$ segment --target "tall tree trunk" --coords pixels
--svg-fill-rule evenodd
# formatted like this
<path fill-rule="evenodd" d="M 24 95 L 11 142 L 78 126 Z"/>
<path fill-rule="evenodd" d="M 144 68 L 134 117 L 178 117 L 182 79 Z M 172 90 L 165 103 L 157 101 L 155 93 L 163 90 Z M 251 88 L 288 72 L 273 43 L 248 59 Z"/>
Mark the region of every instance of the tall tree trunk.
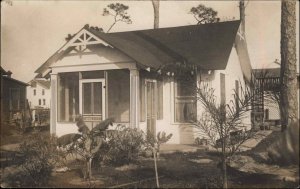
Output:
<path fill-rule="evenodd" d="M 159 28 L 159 0 L 152 0 L 153 7 L 154 11 L 154 29 L 155 29 Z"/>
<path fill-rule="evenodd" d="M 280 76 L 281 82 L 281 104 L 283 110 L 282 125 L 283 130 L 293 122 L 298 122 L 298 112 L 297 108 L 298 104 L 297 99 L 298 101 L 297 94 L 297 87 L 296 64 L 296 15 L 295 11 L 296 7 L 296 1 L 292 0 L 283 0 L 281 6 L 281 78 Z"/>

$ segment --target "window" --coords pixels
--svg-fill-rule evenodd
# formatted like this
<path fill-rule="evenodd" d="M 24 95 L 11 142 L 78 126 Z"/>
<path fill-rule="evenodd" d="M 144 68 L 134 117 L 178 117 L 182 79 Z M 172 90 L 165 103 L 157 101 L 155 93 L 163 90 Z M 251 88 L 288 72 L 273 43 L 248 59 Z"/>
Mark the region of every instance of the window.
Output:
<path fill-rule="evenodd" d="M 41 99 L 39 99 L 39 105 L 41 105 Z"/>
<path fill-rule="evenodd" d="M 195 99 L 196 93 L 196 78 L 188 75 L 187 76 L 183 76 L 179 78 L 176 80 L 175 91 L 175 122 L 180 123 L 187 123 L 191 121 L 195 120 L 196 116 L 196 97 Z"/>
<path fill-rule="evenodd" d="M 42 89 L 42 95 L 45 95 L 45 91 L 46 90 Z"/>
<path fill-rule="evenodd" d="M 46 105 L 46 101 L 47 100 L 43 99 L 43 105 Z"/>
<path fill-rule="evenodd" d="M 33 91 L 34 97 L 36 94 L 36 89 L 34 89 Z"/>
<path fill-rule="evenodd" d="M 72 73 L 64 73 L 58 74 L 58 121 L 63 122 L 61 121 L 70 122 L 75 122 L 76 115 L 80 114 L 79 113 L 79 74 L 78 72 L 74 72 Z"/>

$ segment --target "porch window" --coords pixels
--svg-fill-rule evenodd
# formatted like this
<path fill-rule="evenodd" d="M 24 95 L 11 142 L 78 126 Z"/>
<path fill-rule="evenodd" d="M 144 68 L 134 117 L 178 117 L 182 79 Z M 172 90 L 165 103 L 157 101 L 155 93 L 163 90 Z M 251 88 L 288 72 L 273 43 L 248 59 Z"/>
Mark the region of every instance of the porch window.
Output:
<path fill-rule="evenodd" d="M 129 118 L 130 96 L 130 77 L 129 70 L 110 70 L 108 71 L 107 72 L 107 87 L 108 111 L 108 117 L 113 117 L 115 120 L 115 122 L 122 122 L 127 123 L 129 122 Z"/>
<path fill-rule="evenodd" d="M 175 89 L 175 122 L 178 123 L 187 123 L 194 120 L 196 116 L 196 97 L 195 99 L 196 93 L 196 78 L 187 76 L 187 77 L 182 76 L 176 80 Z"/>
<path fill-rule="evenodd" d="M 77 72 L 74 72 L 70 73 L 64 73 L 58 74 L 58 121 L 63 122 L 75 122 L 75 118 L 79 113 L 79 73 Z"/>

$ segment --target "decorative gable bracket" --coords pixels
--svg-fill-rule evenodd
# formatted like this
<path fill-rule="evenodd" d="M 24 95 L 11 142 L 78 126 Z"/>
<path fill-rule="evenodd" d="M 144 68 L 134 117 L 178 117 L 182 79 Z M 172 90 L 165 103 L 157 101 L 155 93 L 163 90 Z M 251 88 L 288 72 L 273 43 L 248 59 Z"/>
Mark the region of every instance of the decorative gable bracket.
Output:
<path fill-rule="evenodd" d="M 113 47 L 90 32 L 85 29 L 83 29 L 75 35 L 61 50 L 65 50 L 70 47 L 75 47 L 75 52 L 83 52 L 87 50 L 87 46 L 90 45 L 100 44 L 113 48 Z"/>

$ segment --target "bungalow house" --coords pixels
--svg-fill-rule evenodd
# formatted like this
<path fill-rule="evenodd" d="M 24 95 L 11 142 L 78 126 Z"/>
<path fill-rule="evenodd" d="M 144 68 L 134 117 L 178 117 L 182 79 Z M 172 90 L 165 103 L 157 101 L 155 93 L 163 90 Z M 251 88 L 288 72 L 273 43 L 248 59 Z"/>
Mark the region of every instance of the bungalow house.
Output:
<path fill-rule="evenodd" d="M 111 33 L 103 33 L 98 28 L 85 26 L 71 38 L 52 56 L 36 70 L 38 77 L 51 78 L 51 109 L 50 132 L 60 136 L 68 133 L 77 132 L 75 117 L 80 114 L 91 128 L 100 121 L 110 117 L 115 118 L 115 122 L 142 129 L 144 131 L 155 133 L 162 131 L 174 134 L 169 143 L 177 143 L 186 144 L 193 143 L 197 135 L 190 123 L 194 116 L 199 116 L 203 110 L 200 103 L 195 101 L 195 94 L 191 84 L 196 84 L 200 81 L 205 82 L 214 89 L 219 101 L 228 102 L 232 99 L 233 90 L 241 85 L 246 85 L 251 79 L 251 67 L 248 55 L 245 38 L 239 20 L 216 23 L 135 31 Z M 184 82 L 184 77 L 176 77 L 178 70 L 177 65 L 185 65 L 191 69 L 186 74 L 194 79 L 189 84 Z M 243 122 L 246 128 L 251 126 L 250 115 Z"/>
<path fill-rule="evenodd" d="M 50 94 L 51 96 L 50 89 L 50 80 L 35 78 L 28 83 L 29 85 L 27 88 L 27 98 L 29 102 L 30 108 L 40 108 L 38 107 L 45 108 L 50 108 Z"/>
<path fill-rule="evenodd" d="M 1 66 L 1 127 L 3 126 L 12 120 L 16 114 L 20 115 L 19 119 L 21 115 L 25 115 L 25 111 L 27 107 L 26 96 L 26 90 L 27 84 L 21 81 L 15 79 L 11 77 L 12 73 L 13 72 L 7 71 L 5 71 Z"/>

